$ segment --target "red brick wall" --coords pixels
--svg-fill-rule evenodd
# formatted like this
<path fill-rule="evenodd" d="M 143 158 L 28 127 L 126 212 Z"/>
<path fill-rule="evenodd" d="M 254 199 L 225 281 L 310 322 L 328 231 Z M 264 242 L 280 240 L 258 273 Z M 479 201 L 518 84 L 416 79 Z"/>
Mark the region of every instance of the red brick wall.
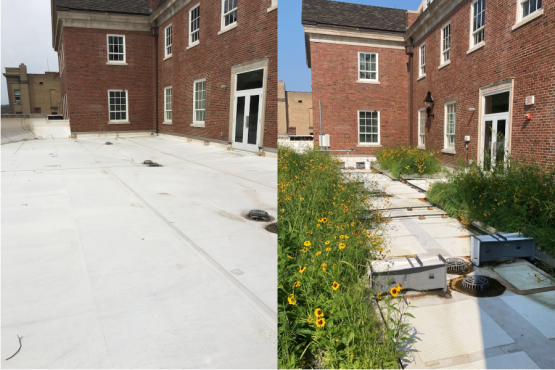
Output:
<path fill-rule="evenodd" d="M 409 75 L 406 64 L 408 60 L 404 50 L 399 49 L 368 47 L 311 42 L 311 56 L 314 126 L 315 144 L 317 144 L 320 127 L 320 119 L 318 105 L 320 100 L 322 105 L 322 131 L 330 136 L 331 149 L 345 149 L 356 148 L 355 154 L 374 154 L 377 147 L 358 147 L 358 110 L 380 110 L 380 140 L 382 145 L 389 146 L 409 143 L 409 110 L 408 105 Z M 378 60 L 379 84 L 358 83 L 358 51 L 378 52 Z"/>
<path fill-rule="evenodd" d="M 70 28 L 64 27 L 63 38 L 65 57 L 65 70 L 62 76 L 62 96 L 67 90 L 70 121 L 72 132 L 120 131 L 138 130 L 155 130 L 154 101 L 155 97 L 154 78 L 154 39 L 149 32 L 142 32 L 96 29 Z M 128 90 L 128 112 L 130 124 L 108 124 L 109 118 L 108 91 L 114 89 Z M 107 34 L 125 35 L 127 65 L 107 65 Z"/>
<path fill-rule="evenodd" d="M 158 116 L 160 132 L 174 133 L 225 141 L 229 141 L 229 124 L 231 84 L 231 66 L 266 57 L 270 58 L 267 85 L 265 124 L 263 146 L 277 148 L 277 11 L 267 12 L 271 4 L 270 0 L 245 1 L 238 0 L 238 24 L 236 28 L 219 35 L 221 10 L 221 1 L 203 0 L 200 3 L 201 11 L 200 44 L 188 49 L 188 33 L 189 9 L 199 2 L 192 2 L 159 26 L 159 46 L 158 50 L 159 78 L 158 94 L 159 104 Z M 206 77 L 206 128 L 192 127 L 193 119 L 193 81 Z M 168 85 L 173 87 L 172 125 L 163 125 L 164 118 L 163 114 L 164 90 Z M 173 37 L 172 57 L 164 61 L 164 28 L 172 23 Z"/>
<path fill-rule="evenodd" d="M 407 10 L 407 27 L 410 27 L 416 20 L 421 13 L 417 13 L 409 12 Z"/>
<path fill-rule="evenodd" d="M 543 1 L 544 15 L 515 30 L 510 29 L 516 22 L 516 0 L 487 0 L 485 22 L 485 46 L 468 55 L 470 27 L 470 0 L 459 6 L 423 38 L 415 47 L 414 59 L 413 120 L 413 142 L 417 144 L 418 109 L 423 107 L 426 93 L 430 89 L 435 100 L 434 117 L 426 129 L 426 147 L 439 150 L 443 149 L 444 121 L 444 102 L 456 99 L 456 155 L 442 154 L 443 160 L 454 164 L 458 156 L 466 157 L 464 135 L 471 135 L 469 154 L 470 159 L 477 160 L 479 117 L 479 88 L 514 77 L 512 128 L 512 157 L 534 156 L 537 161 L 543 162 L 547 160 L 555 163 L 555 3 L 548 1 Z M 451 64 L 439 70 L 440 58 L 440 27 L 451 20 Z M 418 82 L 418 48 L 425 39 L 427 48 L 426 77 Z M 535 95 L 535 105 L 524 106 L 525 96 Z M 532 113 L 532 120 L 524 120 L 525 113 Z M 468 108 L 475 108 L 474 113 Z"/>

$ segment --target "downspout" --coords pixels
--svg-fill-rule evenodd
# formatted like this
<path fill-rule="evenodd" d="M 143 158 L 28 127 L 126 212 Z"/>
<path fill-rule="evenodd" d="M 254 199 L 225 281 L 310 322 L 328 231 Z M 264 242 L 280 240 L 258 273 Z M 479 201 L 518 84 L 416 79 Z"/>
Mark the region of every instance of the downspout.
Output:
<path fill-rule="evenodd" d="M 156 107 L 155 111 L 156 131 L 157 136 L 159 133 L 159 98 L 158 87 L 159 83 L 158 68 L 158 39 L 159 27 L 154 28 L 154 26 L 151 30 L 153 35 L 155 39 L 155 101 Z"/>
<path fill-rule="evenodd" d="M 409 145 L 412 146 L 413 144 L 413 59 L 414 53 L 410 53 L 409 56 L 410 79 L 409 102 L 409 126 L 410 124 L 409 133 L 410 136 L 409 141 Z M 415 48 L 411 37 L 410 44 Z"/>

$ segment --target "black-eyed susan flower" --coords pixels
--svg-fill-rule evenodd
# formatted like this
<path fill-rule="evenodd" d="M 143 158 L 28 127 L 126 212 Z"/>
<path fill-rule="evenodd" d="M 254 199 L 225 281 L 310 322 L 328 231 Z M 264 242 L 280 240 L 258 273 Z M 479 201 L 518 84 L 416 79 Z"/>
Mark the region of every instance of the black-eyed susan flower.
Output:
<path fill-rule="evenodd" d="M 299 268 L 299 272 L 302 273 L 306 270 L 307 267 L 303 266 Z"/>
<path fill-rule="evenodd" d="M 327 264 L 326 263 L 322 263 L 321 266 L 322 270 L 325 271 L 327 270 Z"/>
<path fill-rule="evenodd" d="M 345 244 L 343 243 L 339 243 L 339 249 L 344 249 L 345 248 Z"/>
<path fill-rule="evenodd" d="M 321 318 L 316 320 L 316 325 L 319 327 L 324 327 L 325 325 L 325 319 L 323 318 Z"/>
<path fill-rule="evenodd" d="M 339 238 L 342 239 L 345 237 L 344 235 L 340 235 Z"/>
<path fill-rule="evenodd" d="M 316 252 L 315 256 L 316 255 L 317 256 L 321 255 L 321 253 L 323 252 L 320 251 Z"/>
<path fill-rule="evenodd" d="M 322 218 L 322 223 L 327 223 L 327 218 Z"/>
<path fill-rule="evenodd" d="M 391 287 L 390 293 L 393 297 L 397 296 L 399 293 L 399 289 L 397 287 L 393 287 L 392 289 Z"/>
<path fill-rule="evenodd" d="M 304 244 L 306 247 L 307 247 L 311 245 L 311 242 L 309 241 L 305 241 Z"/>
<path fill-rule="evenodd" d="M 301 286 L 301 285 L 300 281 L 298 281 L 293 284 L 293 288 L 295 288 Z"/>
<path fill-rule="evenodd" d="M 296 299 L 292 293 L 290 296 L 289 294 L 288 300 L 289 304 L 294 305 L 296 305 L 297 302 Z"/>
<path fill-rule="evenodd" d="M 309 250 L 306 248 L 305 248 L 301 249 L 302 254 L 303 253 L 305 253 Z"/>
<path fill-rule="evenodd" d="M 334 281 L 334 283 L 332 285 L 333 290 L 337 290 L 339 288 L 340 284 Z"/>
<path fill-rule="evenodd" d="M 377 294 L 377 299 L 381 300 L 380 299 L 382 298 L 382 294 L 380 293 Z"/>
<path fill-rule="evenodd" d="M 347 235 L 343 236 L 346 238 L 344 239 L 349 239 L 349 236 Z"/>
<path fill-rule="evenodd" d="M 329 239 L 328 241 L 325 242 L 325 245 L 329 245 L 330 243 Z"/>
<path fill-rule="evenodd" d="M 400 285 L 399 283 L 397 287 L 399 291 L 401 291 L 403 287 L 402 287 L 401 283 Z"/>
<path fill-rule="evenodd" d="M 316 318 L 320 318 L 325 316 L 324 315 L 323 311 L 319 308 L 318 308 L 314 311 Z"/>
<path fill-rule="evenodd" d="M 332 249 L 328 247 L 327 249 L 326 247 L 326 252 L 330 252 L 331 250 Z"/>

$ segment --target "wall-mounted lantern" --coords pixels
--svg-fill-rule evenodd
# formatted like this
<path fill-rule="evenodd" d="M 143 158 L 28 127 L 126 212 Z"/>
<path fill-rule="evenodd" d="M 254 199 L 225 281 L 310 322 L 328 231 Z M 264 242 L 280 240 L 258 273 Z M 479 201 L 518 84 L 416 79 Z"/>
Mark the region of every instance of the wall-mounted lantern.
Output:
<path fill-rule="evenodd" d="M 432 92 L 428 91 L 427 95 L 424 101 L 426 106 L 426 109 L 427 117 L 434 117 L 434 115 L 430 113 L 433 109 L 434 105 L 434 100 L 431 95 L 431 93 Z"/>
<path fill-rule="evenodd" d="M 413 55 L 414 53 L 414 46 L 409 44 L 405 46 L 405 50 L 407 55 Z"/>

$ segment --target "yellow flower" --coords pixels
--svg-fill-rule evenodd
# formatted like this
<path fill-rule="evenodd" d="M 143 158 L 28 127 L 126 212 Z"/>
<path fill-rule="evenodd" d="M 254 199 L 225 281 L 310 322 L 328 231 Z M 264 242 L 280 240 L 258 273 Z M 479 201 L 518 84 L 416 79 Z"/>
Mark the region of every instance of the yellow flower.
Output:
<path fill-rule="evenodd" d="M 323 318 L 319 318 L 321 319 L 317 319 L 316 324 L 319 327 L 324 327 L 325 325 L 325 319 Z"/>
<path fill-rule="evenodd" d="M 400 292 L 401 291 L 403 287 L 402 286 L 401 284 L 398 284 L 397 288 Z"/>
<path fill-rule="evenodd" d="M 292 257 L 289 255 L 286 256 L 291 259 Z"/>
<path fill-rule="evenodd" d="M 327 252 L 331 251 L 331 248 L 327 247 L 329 248 L 326 248 L 326 250 Z"/>
<path fill-rule="evenodd" d="M 318 253 L 317 251 L 315 255 L 318 256 L 321 254 L 321 251 L 318 251 Z"/>
<path fill-rule="evenodd" d="M 329 245 L 330 243 L 330 241 L 326 241 L 325 244 L 325 245 Z"/>
<path fill-rule="evenodd" d="M 339 288 L 340 284 L 334 281 L 334 283 L 332 285 L 333 290 L 337 290 Z"/>
<path fill-rule="evenodd" d="M 305 241 L 304 244 L 306 247 L 307 247 L 311 245 L 311 242 L 309 241 Z"/>
<path fill-rule="evenodd" d="M 304 267 L 300 267 L 299 270 L 299 272 L 302 273 L 306 270 L 306 267 L 302 266 Z"/>
<path fill-rule="evenodd" d="M 327 218 L 322 218 L 322 222 L 325 223 L 327 223 Z"/>
<path fill-rule="evenodd" d="M 292 293 L 290 296 L 289 294 L 288 300 L 289 304 L 294 305 L 297 303 L 296 299 Z"/>
<path fill-rule="evenodd" d="M 392 288 L 391 287 L 390 293 L 393 297 L 397 296 L 399 292 L 398 288 L 396 287 Z"/>
<path fill-rule="evenodd" d="M 318 308 L 314 311 L 316 318 L 319 318 L 324 316 L 324 315 L 323 311 L 319 308 Z"/>
<path fill-rule="evenodd" d="M 339 243 L 339 249 L 344 249 L 345 248 L 345 244 L 343 243 Z"/>
<path fill-rule="evenodd" d="M 305 248 L 301 249 L 302 254 L 303 253 L 305 253 L 309 250 L 306 248 Z"/>
<path fill-rule="evenodd" d="M 381 299 L 382 294 L 380 293 L 377 294 L 377 299 Z"/>
<path fill-rule="evenodd" d="M 301 286 L 301 285 L 300 281 L 298 281 L 293 284 L 293 288 L 295 288 Z"/>
<path fill-rule="evenodd" d="M 308 318 L 307 317 L 307 321 L 310 325 L 312 323 L 314 319 L 313 318 L 310 314 Z"/>
<path fill-rule="evenodd" d="M 325 271 L 327 270 L 327 264 L 326 263 L 322 263 L 321 266 L 322 270 Z"/>
<path fill-rule="evenodd" d="M 348 235 L 344 235 L 345 239 L 348 239 L 350 237 Z"/>
<path fill-rule="evenodd" d="M 322 225 L 318 224 L 317 223 L 316 227 L 320 227 Z"/>
<path fill-rule="evenodd" d="M 344 237 L 344 235 L 340 235 L 339 238 L 343 239 Z"/>

